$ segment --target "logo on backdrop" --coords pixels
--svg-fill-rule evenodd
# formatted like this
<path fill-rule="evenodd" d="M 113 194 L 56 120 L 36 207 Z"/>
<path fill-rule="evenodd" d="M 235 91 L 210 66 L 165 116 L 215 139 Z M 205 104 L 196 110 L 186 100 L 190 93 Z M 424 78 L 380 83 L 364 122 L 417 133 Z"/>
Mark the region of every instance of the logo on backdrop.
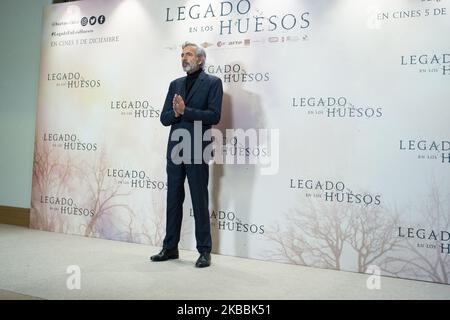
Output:
<path fill-rule="evenodd" d="M 404 66 L 406 68 L 415 70 L 420 73 L 434 73 L 445 76 L 450 76 L 450 53 L 441 53 L 439 54 L 431 54 L 409 55 L 402 55 L 400 61 L 401 59 L 401 66 Z"/>
<path fill-rule="evenodd" d="M 41 195 L 40 199 L 40 203 L 48 206 L 49 211 L 63 215 L 89 217 L 93 217 L 95 213 L 94 209 L 79 207 L 74 201 L 71 197 L 60 197 L 44 195 Z"/>
<path fill-rule="evenodd" d="M 348 188 L 343 181 L 322 180 L 308 179 L 298 179 L 291 178 L 289 188 L 298 190 L 304 193 L 307 198 L 319 199 L 328 202 L 363 205 L 375 205 L 377 206 L 381 204 L 381 195 L 377 194 L 372 194 L 365 192 L 355 192 Z"/>
<path fill-rule="evenodd" d="M 136 100 L 132 101 L 120 100 L 115 101 L 110 101 L 110 109 L 124 117 L 144 118 L 153 119 L 159 119 L 161 110 L 157 107 L 152 105 L 149 100 Z"/>
<path fill-rule="evenodd" d="M 101 15 L 97 17 L 95 16 L 87 17 L 83 17 L 81 20 L 81 24 L 83 27 L 88 25 L 88 24 L 93 26 L 97 24 L 102 25 L 105 23 L 106 19 L 107 18 L 103 15 Z"/>
<path fill-rule="evenodd" d="M 266 43 L 270 45 L 277 44 L 286 44 L 293 43 L 301 41 L 309 41 L 309 36 L 305 34 L 304 35 L 280 36 L 258 37 L 228 41 L 222 40 L 217 41 L 216 46 L 219 50 L 220 49 L 243 48 L 251 46 L 262 45 Z M 214 44 L 207 43 L 208 46 L 214 46 Z M 204 44 L 201 44 L 202 47 L 207 48 Z M 176 45 L 173 49 L 177 49 Z"/>
<path fill-rule="evenodd" d="M 434 250 L 438 249 L 441 253 L 450 254 L 450 230 L 437 230 L 422 228 L 408 227 L 404 226 L 400 226 L 396 229 L 398 230 L 397 235 L 398 237 L 406 239 L 415 239 L 417 248 L 429 249 Z"/>
<path fill-rule="evenodd" d="M 296 97 L 292 98 L 291 108 L 301 111 L 310 116 L 315 116 L 333 118 L 352 118 L 375 119 L 383 117 L 383 108 L 379 106 L 371 106 L 350 103 L 348 98 L 344 96 L 336 97 Z"/>
<path fill-rule="evenodd" d="M 233 83 L 256 82 L 268 82 L 270 79 L 270 73 L 262 71 L 263 72 L 248 72 L 239 64 L 225 64 L 223 65 L 205 65 L 205 71 L 210 74 L 221 78 L 224 83 Z"/>
<path fill-rule="evenodd" d="M 134 189 L 167 190 L 167 182 L 155 178 L 148 174 L 143 170 L 125 169 L 111 168 L 107 168 L 107 177 L 115 180 L 118 185 L 127 185 Z"/>
<path fill-rule="evenodd" d="M 196 33 L 213 32 L 221 36 L 239 34 L 257 34 L 263 32 L 280 33 L 284 33 L 288 32 L 297 33 L 310 27 L 310 13 L 307 11 L 301 12 L 286 12 L 282 14 L 269 13 L 265 8 L 253 7 L 251 0 L 242 0 L 235 2 L 227 1 L 204 3 L 205 2 L 191 3 L 187 6 L 179 6 L 175 8 L 166 8 L 164 13 L 165 23 L 178 23 L 185 22 L 188 33 Z M 193 27 L 194 23 L 199 25 Z M 210 21 L 214 18 L 214 22 Z"/>
<path fill-rule="evenodd" d="M 242 220 L 237 216 L 235 212 L 228 210 L 212 210 L 210 214 L 211 225 L 219 230 L 227 232 L 246 233 L 257 235 L 262 235 L 266 231 L 264 230 L 265 226 L 247 222 Z M 194 217 L 194 213 L 191 207 L 189 213 L 190 217 Z"/>
<path fill-rule="evenodd" d="M 406 139 L 402 139 L 399 143 L 399 149 L 402 151 L 412 152 L 417 155 L 417 159 L 422 160 L 432 160 L 437 161 L 441 163 L 450 164 L 450 140 L 444 140 Z"/>
<path fill-rule="evenodd" d="M 106 23 L 107 19 L 105 15 L 84 17 L 79 20 L 71 20 L 54 22 L 51 24 L 53 28 L 50 35 L 54 38 L 59 38 L 62 40 L 50 40 L 50 47 L 61 47 L 80 46 L 100 44 L 113 43 L 119 42 L 119 36 L 115 35 L 85 38 L 81 36 L 92 34 L 96 31 L 92 28 L 95 26 L 101 26 Z M 70 29 L 66 27 L 71 27 Z"/>
<path fill-rule="evenodd" d="M 43 133 L 43 142 L 49 144 L 55 148 L 59 148 L 64 150 L 77 151 L 90 151 L 95 152 L 98 148 L 97 143 L 81 140 L 76 134 L 66 133 Z"/>
<path fill-rule="evenodd" d="M 87 78 L 83 76 L 78 72 L 71 72 L 67 73 L 49 73 L 47 76 L 47 81 L 53 83 L 58 87 L 65 87 L 69 89 L 84 89 L 97 88 L 101 87 L 101 81 L 99 80 Z"/>
<path fill-rule="evenodd" d="M 55 21 L 50 24 L 53 28 L 51 35 L 53 37 L 61 37 L 82 35 L 92 33 L 95 31 L 92 29 L 87 29 L 83 27 L 90 27 L 97 23 L 97 17 L 92 17 L 90 18 L 84 17 L 80 20 L 75 20 L 75 19 Z M 105 18 L 103 15 L 102 21 L 105 22 Z"/>

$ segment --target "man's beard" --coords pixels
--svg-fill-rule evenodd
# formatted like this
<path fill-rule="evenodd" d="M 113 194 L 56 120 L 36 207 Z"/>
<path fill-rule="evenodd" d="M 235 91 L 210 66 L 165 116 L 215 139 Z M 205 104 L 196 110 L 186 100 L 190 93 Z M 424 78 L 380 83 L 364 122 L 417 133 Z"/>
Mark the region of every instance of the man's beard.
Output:
<path fill-rule="evenodd" d="M 191 62 L 193 63 L 186 62 L 186 64 L 183 63 L 182 68 L 183 66 L 183 70 L 187 73 L 190 74 L 197 71 L 200 67 L 200 65 L 196 62 Z"/>

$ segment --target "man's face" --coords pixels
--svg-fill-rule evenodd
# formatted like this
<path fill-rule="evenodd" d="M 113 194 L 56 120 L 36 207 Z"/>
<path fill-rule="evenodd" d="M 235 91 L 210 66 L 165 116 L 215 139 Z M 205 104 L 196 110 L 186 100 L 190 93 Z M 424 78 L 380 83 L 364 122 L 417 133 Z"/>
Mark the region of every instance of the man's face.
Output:
<path fill-rule="evenodd" d="M 200 62 L 200 58 L 196 56 L 196 47 L 192 46 L 188 46 L 183 49 L 181 56 L 183 70 L 188 73 L 191 73 L 197 71 L 199 67 Z"/>

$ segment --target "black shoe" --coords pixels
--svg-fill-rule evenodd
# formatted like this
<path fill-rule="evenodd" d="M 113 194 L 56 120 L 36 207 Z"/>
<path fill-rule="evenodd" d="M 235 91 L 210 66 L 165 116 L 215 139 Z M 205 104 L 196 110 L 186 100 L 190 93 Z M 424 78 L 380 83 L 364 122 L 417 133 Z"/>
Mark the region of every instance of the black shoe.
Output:
<path fill-rule="evenodd" d="M 200 255 L 196 262 L 195 266 L 198 268 L 202 268 L 210 266 L 211 262 L 211 258 L 210 253 L 204 252 L 205 253 L 200 253 Z"/>
<path fill-rule="evenodd" d="M 160 252 L 156 255 L 151 256 L 151 261 L 157 262 L 161 261 L 165 261 L 171 259 L 178 259 L 179 257 L 179 255 L 178 248 L 170 249 L 163 248 Z"/>

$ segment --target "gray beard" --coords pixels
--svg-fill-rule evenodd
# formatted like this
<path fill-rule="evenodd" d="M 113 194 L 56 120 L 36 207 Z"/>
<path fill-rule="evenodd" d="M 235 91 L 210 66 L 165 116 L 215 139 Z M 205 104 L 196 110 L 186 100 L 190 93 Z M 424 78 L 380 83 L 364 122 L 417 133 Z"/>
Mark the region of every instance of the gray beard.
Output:
<path fill-rule="evenodd" d="M 186 73 L 190 74 L 195 72 L 199 70 L 200 68 L 201 67 L 197 64 L 191 64 L 193 65 L 188 64 L 185 68 L 184 66 L 183 69 Z"/>

